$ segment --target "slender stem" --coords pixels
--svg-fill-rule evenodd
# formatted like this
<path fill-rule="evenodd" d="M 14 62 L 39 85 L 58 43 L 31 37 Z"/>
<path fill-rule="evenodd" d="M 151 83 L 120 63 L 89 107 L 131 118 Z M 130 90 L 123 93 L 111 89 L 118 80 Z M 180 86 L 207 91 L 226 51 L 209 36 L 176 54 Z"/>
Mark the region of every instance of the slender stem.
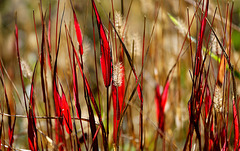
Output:
<path fill-rule="evenodd" d="M 109 93 L 109 87 L 107 87 L 107 141 L 108 143 L 109 129 L 109 97 L 108 99 Z"/>

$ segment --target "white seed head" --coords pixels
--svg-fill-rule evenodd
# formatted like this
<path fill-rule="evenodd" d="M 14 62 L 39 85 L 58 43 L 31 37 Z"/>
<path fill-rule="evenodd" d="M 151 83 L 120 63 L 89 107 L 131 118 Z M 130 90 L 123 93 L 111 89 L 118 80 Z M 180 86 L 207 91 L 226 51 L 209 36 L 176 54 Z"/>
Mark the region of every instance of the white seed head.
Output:
<path fill-rule="evenodd" d="M 130 42 L 131 47 L 130 47 L 132 51 L 133 44 L 133 40 L 134 42 L 134 56 L 140 56 L 142 53 L 141 44 L 141 42 L 142 44 L 141 39 L 138 33 L 129 33 L 128 38 L 129 36 L 128 41 L 129 44 Z"/>
<path fill-rule="evenodd" d="M 121 62 L 117 63 L 113 68 L 113 83 L 116 87 L 120 87 L 122 84 L 122 79 L 124 75 L 123 72 L 123 66 Z"/>
<path fill-rule="evenodd" d="M 32 72 L 29 66 L 26 61 L 22 60 L 21 61 L 21 65 L 23 76 L 30 79 L 32 75 Z"/>
<path fill-rule="evenodd" d="M 84 64 L 87 60 L 90 52 L 91 52 L 92 48 L 88 38 L 87 37 L 86 35 L 83 41 L 83 45 L 82 43 L 83 47 L 83 54 L 82 59 L 83 57 L 83 62 Z"/>
<path fill-rule="evenodd" d="M 124 23 L 125 25 L 124 20 L 121 14 L 121 12 L 120 14 L 117 10 L 115 13 L 115 27 L 117 31 L 121 38 L 125 38 L 125 34 L 123 33 L 124 27 Z M 113 28 L 113 32 L 116 32 L 114 30 Z"/>
<path fill-rule="evenodd" d="M 211 47 L 210 47 L 212 52 L 216 54 L 221 54 L 222 53 L 220 47 L 214 34 L 211 34 L 211 35 L 210 39 L 211 37 L 210 42 Z"/>
<path fill-rule="evenodd" d="M 186 26 L 180 18 L 178 22 L 179 22 L 178 26 L 176 26 L 176 27 L 180 33 L 184 36 L 186 35 L 188 30 Z"/>
<path fill-rule="evenodd" d="M 214 109 L 218 112 L 223 112 L 224 107 L 222 97 L 223 97 L 222 90 L 220 87 L 220 86 L 217 85 L 215 89 L 215 93 L 213 101 Z"/>

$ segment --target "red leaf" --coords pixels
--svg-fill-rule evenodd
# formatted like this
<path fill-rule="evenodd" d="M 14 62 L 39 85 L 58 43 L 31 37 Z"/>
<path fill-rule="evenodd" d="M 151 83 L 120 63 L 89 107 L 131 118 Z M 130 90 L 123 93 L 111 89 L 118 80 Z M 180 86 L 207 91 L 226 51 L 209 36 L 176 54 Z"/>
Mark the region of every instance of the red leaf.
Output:
<path fill-rule="evenodd" d="M 169 83 L 170 85 L 169 81 L 168 81 L 165 86 L 163 92 L 162 97 L 162 101 L 161 105 L 163 108 L 164 110 L 165 108 L 165 107 L 167 100 L 168 95 Z"/>
<path fill-rule="evenodd" d="M 102 24 L 101 19 L 97 10 L 94 0 L 92 0 L 92 3 L 96 17 L 97 21 L 98 28 L 100 41 L 101 49 L 101 54 L 100 61 L 102 70 L 103 80 L 104 78 L 104 83 L 106 87 L 110 86 L 111 81 L 112 77 L 112 59 L 110 47 Z"/>
<path fill-rule="evenodd" d="M 200 71 L 202 60 L 202 48 L 204 33 L 206 25 L 206 20 L 208 12 L 208 10 L 209 0 L 207 0 L 205 11 L 205 12 L 202 16 L 201 26 L 200 31 L 198 38 L 197 50 L 196 57 L 195 75 L 198 75 Z"/>
<path fill-rule="evenodd" d="M 13 146 L 12 145 L 14 141 L 14 137 L 13 137 L 15 126 L 16 120 L 16 116 L 14 119 L 14 122 L 12 126 L 10 124 L 8 128 L 9 142 L 9 146 Z M 12 150 L 10 149 L 12 148 L 8 148 L 8 151 Z"/>
<path fill-rule="evenodd" d="M 33 151 L 37 151 L 38 150 L 37 137 L 36 124 L 35 119 L 33 113 L 33 109 L 31 108 L 29 109 L 28 124 L 28 135 L 29 149 Z"/>
<path fill-rule="evenodd" d="M 66 100 L 65 94 L 63 90 L 61 83 L 60 86 L 61 84 L 62 94 L 62 98 L 59 94 L 59 93 L 57 89 L 56 80 L 55 78 L 54 87 L 54 98 L 56 110 L 56 115 L 59 116 L 63 116 L 63 119 L 60 119 L 60 123 L 65 125 L 66 131 L 70 134 L 72 131 L 72 125 L 70 111 L 68 104 Z"/>
<path fill-rule="evenodd" d="M 54 79 L 53 91 L 54 93 L 54 100 L 55 104 L 56 116 L 60 116 L 60 104 L 59 103 L 61 98 L 58 92 L 56 83 L 56 79 Z"/>
<path fill-rule="evenodd" d="M 47 49 L 48 51 L 47 55 L 48 53 L 47 57 L 48 55 L 48 65 L 51 71 L 52 67 L 51 69 L 51 59 L 50 55 L 51 49 L 51 4 L 49 4 L 49 13 L 48 28 L 48 41 L 49 49 Z"/>
<path fill-rule="evenodd" d="M 74 97 L 76 105 L 76 109 L 78 118 L 80 119 L 81 117 L 81 110 L 79 101 L 78 90 L 78 85 L 76 72 L 75 57 L 74 52 L 73 55 L 73 72 L 72 70 L 73 74 L 73 78 L 74 90 Z"/>
<path fill-rule="evenodd" d="M 114 124 L 113 133 L 113 139 L 115 144 L 117 140 L 117 133 L 119 125 L 120 119 L 120 115 L 122 114 L 124 107 L 124 101 L 125 85 L 125 81 L 124 74 L 125 70 L 123 65 L 120 65 L 120 72 L 122 73 L 118 73 L 122 75 L 119 80 L 121 80 L 121 85 L 119 86 L 115 86 L 115 81 L 113 81 L 112 90 L 113 107 L 113 126 Z"/>
<path fill-rule="evenodd" d="M 207 86 L 206 90 L 205 103 L 205 118 L 207 118 L 208 113 L 210 109 L 212 102 L 210 92 L 208 86 Z"/>
<path fill-rule="evenodd" d="M 54 80 L 53 89 L 54 98 L 55 108 L 55 115 L 58 117 L 62 116 L 60 114 L 60 103 L 59 105 L 60 99 L 61 99 L 59 94 L 58 93 L 56 83 L 56 78 L 55 80 L 56 74 L 55 76 L 56 72 L 55 72 L 56 70 L 54 69 L 54 78 L 53 82 Z M 63 141 L 62 137 L 60 137 L 64 135 L 63 134 L 61 127 L 60 129 L 60 123 L 62 126 L 62 119 L 56 119 L 55 122 L 55 131 L 56 131 L 55 135 L 56 139 L 56 143 L 62 143 Z"/>
<path fill-rule="evenodd" d="M 61 98 L 58 91 L 57 84 L 57 80 L 56 76 L 57 72 L 57 62 L 59 50 L 60 43 L 60 39 L 62 23 L 65 10 L 64 8 L 61 20 L 60 28 L 59 33 L 58 41 L 58 45 L 56 45 L 56 58 L 54 66 L 53 79 L 53 91 L 54 95 L 55 109 L 56 110 L 55 113 L 57 117 L 60 117 L 61 115 L 61 108 L 60 104 Z M 55 127 L 56 143 L 59 144 L 57 143 L 63 144 L 58 147 L 60 151 L 64 150 L 63 148 L 64 145 L 63 141 L 64 137 L 63 126 L 63 119 L 56 119 L 55 122 Z M 57 12 L 57 21 L 58 23 L 58 10 Z M 58 9 L 59 7 L 59 0 L 58 1 Z M 58 24 L 56 23 L 56 29 Z M 57 36 L 57 33 L 56 34 Z"/>
<path fill-rule="evenodd" d="M 37 131 L 36 126 L 36 118 L 34 118 L 35 116 L 35 110 L 34 93 L 34 78 L 36 66 L 37 65 L 36 63 L 34 70 L 32 78 L 31 88 L 30 95 L 29 114 L 28 112 L 28 139 L 30 151 L 31 150 L 37 151 L 38 149 Z"/>
<path fill-rule="evenodd" d="M 82 40 L 82 35 L 80 27 L 77 19 L 76 14 L 73 8 L 72 2 L 70 0 L 73 12 L 74 20 L 74 24 L 77 37 L 77 39 L 79 44 L 79 48 L 80 50 L 79 49 L 80 55 L 83 55 L 83 51 Z"/>
<path fill-rule="evenodd" d="M 68 104 L 66 100 L 65 94 L 63 90 L 62 86 L 61 84 L 62 94 L 61 101 L 60 103 L 61 113 L 63 116 L 63 124 L 65 125 L 66 131 L 70 134 L 72 131 L 72 124 L 70 110 Z"/>
<path fill-rule="evenodd" d="M 12 126 L 12 121 L 10 116 L 8 118 L 8 131 L 9 141 L 9 145 L 12 146 L 14 138 L 13 137 L 15 125 L 16 117 L 14 118 L 14 122 Z M 11 111 L 9 102 L 6 90 L 6 87 L 5 86 L 3 76 L 4 78 L 3 74 L 1 62 L 0 61 L 1 76 L 0 81 L 1 79 L 1 83 L 4 89 L 4 94 L 7 106 L 7 113 L 10 115 L 11 115 Z M 10 149 L 12 148 L 8 148 L 8 151 L 12 150 Z M 2 128 L 2 125 L 1 123 L 1 127 Z M 3 130 L 1 129 L 1 131 Z M 3 121 L 3 118 L 2 119 Z"/>
<path fill-rule="evenodd" d="M 67 30 L 69 37 L 73 50 L 73 52 L 77 60 L 78 66 L 79 66 L 80 72 L 82 76 L 84 84 L 85 89 L 86 88 L 88 96 L 86 97 L 90 97 L 90 99 L 93 105 L 99 119 L 100 125 L 101 125 L 103 138 L 104 146 L 105 150 L 107 149 L 106 134 L 103 124 L 100 111 L 99 110 L 94 97 L 89 84 L 87 78 L 86 78 L 82 68 L 82 63 L 81 65 L 80 60 L 74 46 L 70 35 L 69 36 L 69 32 Z M 89 109 L 89 113 L 90 121 L 91 121 L 92 117 L 93 118 L 92 122 L 90 122 L 90 127 L 91 127 L 91 123 L 93 124 L 94 124 L 92 128 L 91 129 L 93 130 L 92 133 L 96 133 L 93 131 L 97 128 L 93 128 L 96 127 L 95 124 L 93 114 L 90 112 L 92 112 L 92 108 L 89 102 L 88 103 L 88 99 L 86 99 L 86 103 L 87 103 Z M 94 147 L 96 147 L 95 149 L 97 148 L 98 144 L 97 141 L 94 141 L 95 143 Z"/>
<path fill-rule="evenodd" d="M 164 132 L 164 111 L 168 95 L 169 84 L 170 84 L 168 80 L 161 95 L 160 90 L 160 89 L 159 85 L 156 86 L 155 93 L 155 98 L 156 108 L 158 123 L 159 128 L 163 131 L 161 132 Z"/>
<path fill-rule="evenodd" d="M 236 104 L 235 100 L 233 100 L 233 115 L 234 129 L 234 150 L 236 150 L 239 146 L 240 148 L 239 135 L 239 129 L 238 116 Z"/>
<path fill-rule="evenodd" d="M 80 60 L 78 56 L 77 52 L 74 46 L 71 38 L 69 34 L 70 41 L 73 49 L 73 52 L 77 60 L 77 61 L 80 71 L 81 74 L 83 79 L 84 79 L 84 83 L 86 87 L 88 95 L 89 95 L 95 109 L 99 117 L 100 118 L 101 118 L 100 113 L 99 111 L 94 97 L 88 82 L 87 78 L 86 78 L 84 73 L 83 72 L 82 66 L 80 62 Z"/>

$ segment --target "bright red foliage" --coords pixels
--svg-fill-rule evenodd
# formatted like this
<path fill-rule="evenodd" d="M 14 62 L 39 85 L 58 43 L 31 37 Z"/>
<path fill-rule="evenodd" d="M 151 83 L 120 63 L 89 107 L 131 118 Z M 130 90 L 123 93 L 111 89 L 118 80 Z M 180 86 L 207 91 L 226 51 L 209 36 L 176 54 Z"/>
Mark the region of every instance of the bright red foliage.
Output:
<path fill-rule="evenodd" d="M 204 34 L 206 25 L 206 19 L 208 14 L 208 10 L 209 0 L 207 0 L 206 4 L 205 13 L 203 14 L 201 20 L 202 18 L 200 32 L 198 38 L 197 50 L 196 57 L 195 75 L 198 75 L 199 74 L 202 62 L 202 47 Z"/>
<path fill-rule="evenodd" d="M 104 83 L 106 87 L 109 87 L 112 79 L 112 59 L 111 52 L 110 48 L 109 43 L 106 36 L 103 25 L 102 24 L 101 19 L 97 10 L 94 0 L 92 0 L 92 3 L 96 17 L 97 21 L 98 28 L 100 41 L 101 49 L 101 54 L 100 61 L 102 70 L 103 80 L 104 78 Z"/>
<path fill-rule="evenodd" d="M 70 110 L 68 104 L 66 100 L 66 97 L 62 87 L 62 86 L 61 84 L 62 96 L 60 102 L 61 113 L 63 117 L 63 124 L 65 125 L 66 131 L 70 134 L 72 131 L 72 124 Z"/>
<path fill-rule="evenodd" d="M 83 51 L 82 40 L 82 35 L 80 27 L 77 19 L 76 14 L 73 8 L 72 3 L 70 0 L 73 12 L 74 20 L 74 24 L 77 37 L 77 38 L 79 45 L 79 51 L 81 55 L 83 55 Z"/>
<path fill-rule="evenodd" d="M 236 103 L 234 99 L 233 102 L 233 115 L 234 129 L 234 150 L 235 150 L 240 147 L 239 136 L 239 127 L 238 118 L 238 114 L 236 106 Z"/>
<path fill-rule="evenodd" d="M 168 95 L 169 83 L 170 85 L 169 81 L 168 81 L 165 86 L 163 91 L 161 95 L 160 90 L 160 86 L 158 85 L 156 86 L 155 93 L 155 98 L 156 108 L 158 123 L 159 128 L 163 131 L 161 132 L 164 132 L 164 111 Z"/>
<path fill-rule="evenodd" d="M 120 80 L 121 80 L 121 85 L 118 87 L 115 86 L 113 82 L 112 88 L 112 92 L 113 106 L 113 126 L 114 124 L 113 133 L 113 138 L 115 144 L 117 140 L 117 133 L 119 125 L 120 119 L 120 115 L 122 114 L 124 107 L 124 101 L 125 85 L 125 79 L 123 75 Z M 125 70 L 123 65 L 121 70 L 119 71 L 123 72 L 119 74 L 125 75 L 124 74 Z"/>

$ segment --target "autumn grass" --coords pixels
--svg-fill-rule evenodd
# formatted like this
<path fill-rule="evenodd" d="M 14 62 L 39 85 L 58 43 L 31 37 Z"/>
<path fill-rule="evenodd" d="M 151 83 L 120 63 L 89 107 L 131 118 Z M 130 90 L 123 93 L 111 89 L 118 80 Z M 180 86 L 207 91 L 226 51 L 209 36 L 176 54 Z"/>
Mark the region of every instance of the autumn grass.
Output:
<path fill-rule="evenodd" d="M 17 11 L 10 36 L 14 37 L 12 41 L 6 38 L 1 40 L 13 45 L 11 57 L 2 51 L 0 64 L 1 74 L 1 94 L 0 133 L 2 150 L 140 150 L 239 150 L 239 113 L 238 82 L 240 78 L 238 68 L 239 52 L 233 44 L 232 32 L 240 32 L 239 28 L 235 21 L 234 11 L 238 11 L 234 2 L 201 0 L 195 1 L 190 0 L 180 1 L 176 4 L 170 1 L 126 1 L 120 0 L 102 1 L 88 0 L 84 1 L 70 0 L 62 1 L 57 0 L 49 2 L 41 1 L 32 3 L 35 9 L 31 15 L 32 22 L 24 22 L 21 11 Z M 32 45 L 26 40 L 29 36 L 24 25 L 31 25 L 29 31 L 33 36 L 29 38 Z M 4 49 L 9 50 L 3 44 Z M 0 31 L 0 40 L 2 36 Z"/>

